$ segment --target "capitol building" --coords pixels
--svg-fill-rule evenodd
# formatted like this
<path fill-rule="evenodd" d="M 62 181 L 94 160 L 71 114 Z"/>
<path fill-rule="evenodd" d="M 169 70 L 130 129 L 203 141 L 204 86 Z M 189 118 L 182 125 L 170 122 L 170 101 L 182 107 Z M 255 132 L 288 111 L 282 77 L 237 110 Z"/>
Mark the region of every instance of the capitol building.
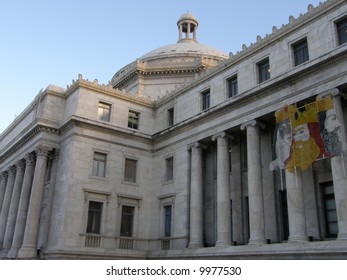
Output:
<path fill-rule="evenodd" d="M 343 0 L 328 0 L 315 7 L 311 5 L 297 18 L 290 16 L 288 22 L 279 27 L 274 26 L 271 33 L 242 48 L 239 52 L 227 54 L 199 42 L 199 20 L 190 13 L 183 14 L 177 21 L 177 34 L 173 34 L 173 43 L 151 51 L 117 71 L 106 86 L 85 79 L 80 74 L 67 88 L 51 85 L 41 91 L 19 116 L 0 135 L 0 259 L 347 259 L 347 90 L 347 2 Z"/>

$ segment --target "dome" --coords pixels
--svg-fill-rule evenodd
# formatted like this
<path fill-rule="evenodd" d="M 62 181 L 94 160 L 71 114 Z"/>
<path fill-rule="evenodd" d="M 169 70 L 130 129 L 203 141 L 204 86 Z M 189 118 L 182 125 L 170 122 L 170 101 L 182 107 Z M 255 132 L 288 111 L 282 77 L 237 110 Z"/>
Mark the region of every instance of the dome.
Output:
<path fill-rule="evenodd" d="M 154 59 L 166 58 L 170 57 L 189 56 L 195 56 L 200 57 L 202 56 L 210 58 L 214 58 L 220 60 L 227 59 L 228 55 L 221 51 L 217 49 L 201 44 L 197 44 L 190 42 L 178 42 L 178 43 L 166 45 L 167 46 L 160 47 L 149 52 L 138 59 L 141 61 L 148 61 Z"/>
<path fill-rule="evenodd" d="M 177 22 L 178 32 L 178 40 L 176 43 L 162 46 L 147 53 L 118 71 L 112 78 L 111 83 L 114 88 L 123 89 L 132 93 L 155 98 L 173 90 L 196 78 L 196 74 L 200 74 L 209 68 L 215 67 L 219 62 L 228 59 L 229 55 L 217 49 L 198 43 L 197 38 L 197 34 L 198 22 L 195 16 L 189 13 L 184 13 Z"/>

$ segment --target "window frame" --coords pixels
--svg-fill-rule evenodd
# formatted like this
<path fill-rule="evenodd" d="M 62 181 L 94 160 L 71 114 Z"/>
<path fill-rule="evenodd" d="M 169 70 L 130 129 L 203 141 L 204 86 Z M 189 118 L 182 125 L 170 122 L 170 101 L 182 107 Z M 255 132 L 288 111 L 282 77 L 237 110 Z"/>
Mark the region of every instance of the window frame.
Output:
<path fill-rule="evenodd" d="M 211 109 L 211 92 L 210 88 L 208 88 L 201 92 L 201 96 L 202 102 L 201 101 L 202 110 L 204 111 L 209 109 L 210 107 Z"/>
<path fill-rule="evenodd" d="M 107 153 L 105 153 L 97 151 L 93 151 L 92 168 L 92 176 L 95 177 L 104 178 L 106 177 L 107 159 Z M 100 166 L 100 162 L 104 162 L 104 165 L 102 175 L 100 175 L 99 171 Z M 101 155 L 105 157 L 104 161 L 96 159 L 97 154 L 98 155 L 101 156 Z M 95 168 L 95 164 L 96 162 L 97 166 Z"/>
<path fill-rule="evenodd" d="M 298 66 L 310 60 L 309 55 L 309 50 L 308 45 L 307 38 L 305 37 L 296 42 L 291 45 L 292 47 L 293 58 L 294 66 Z"/>
<path fill-rule="evenodd" d="M 124 204 L 123 206 L 122 204 L 121 210 L 120 229 L 120 236 L 125 237 L 132 237 L 134 236 L 134 232 L 135 212 L 135 206 L 132 205 L 128 205 Z M 129 224 L 130 228 L 130 229 L 129 233 L 124 232 L 124 226 L 125 222 L 124 218 L 127 217 L 131 217 L 130 223 L 128 222 L 125 224 Z M 129 213 L 125 213 L 124 210 L 126 208 L 131 209 L 131 216 Z"/>
<path fill-rule="evenodd" d="M 164 217 L 163 228 L 164 237 L 172 237 L 172 225 L 173 209 L 173 205 L 169 204 L 163 206 L 163 213 Z M 167 209 L 171 209 L 170 210 L 169 216 Z"/>
<path fill-rule="evenodd" d="M 338 46 L 342 45 L 346 43 L 347 43 L 347 34 L 346 32 L 346 36 L 343 38 L 344 37 L 340 35 L 344 33 L 339 31 L 344 28 L 346 31 L 347 32 L 347 20 L 347 16 L 343 16 L 345 17 L 340 18 L 335 21 L 335 30 L 337 37 L 337 42 Z M 341 25 L 343 25 L 342 27 L 338 27 Z"/>
<path fill-rule="evenodd" d="M 128 128 L 133 129 L 139 130 L 140 120 L 140 112 L 133 110 L 129 110 L 128 113 L 128 122 L 127 126 Z"/>
<path fill-rule="evenodd" d="M 227 89 L 227 98 L 230 98 L 235 96 L 238 95 L 238 75 L 236 74 L 226 79 Z M 236 83 L 236 87 L 235 85 Z"/>
<path fill-rule="evenodd" d="M 104 203 L 100 201 L 93 200 L 89 200 L 88 205 L 88 212 L 87 216 L 86 231 L 85 229 L 86 234 L 96 234 L 100 235 L 101 233 L 102 226 L 103 214 Z M 91 203 L 98 204 L 100 205 L 100 209 L 91 209 Z M 97 219 L 98 220 L 97 225 L 97 230 L 96 232 L 94 228 L 95 226 L 95 219 Z M 96 212 L 100 215 L 96 218 L 95 214 Z M 91 212 L 93 216 L 91 218 Z M 91 225 L 91 229 L 90 227 Z"/>
<path fill-rule="evenodd" d="M 266 58 L 256 63 L 257 68 L 258 82 L 260 84 L 270 79 L 271 79 L 271 70 L 269 57 Z"/>
<path fill-rule="evenodd" d="M 123 181 L 129 183 L 136 184 L 137 182 L 138 159 L 130 158 L 131 157 L 126 157 L 124 160 L 124 168 L 123 177 Z M 130 172 L 130 170 L 128 170 L 128 164 L 126 163 L 130 163 L 131 162 L 135 163 L 135 171 Z M 135 173 L 134 174 L 133 178 L 130 177 L 131 173 Z"/>
<path fill-rule="evenodd" d="M 165 183 L 172 182 L 174 179 L 174 157 L 172 156 L 165 158 L 165 174 L 164 181 Z"/>
<path fill-rule="evenodd" d="M 173 126 L 174 124 L 174 107 L 172 107 L 168 109 L 167 112 L 168 127 Z"/>
<path fill-rule="evenodd" d="M 97 118 L 99 121 L 110 122 L 111 116 L 112 104 L 103 101 L 99 101 L 98 106 Z M 106 109 L 108 108 L 108 113 L 106 114 L 103 112 L 101 115 L 99 110 L 101 109 L 105 110 Z M 106 115 L 107 116 L 106 119 L 102 118 Z M 103 107 L 104 106 L 106 107 Z"/>

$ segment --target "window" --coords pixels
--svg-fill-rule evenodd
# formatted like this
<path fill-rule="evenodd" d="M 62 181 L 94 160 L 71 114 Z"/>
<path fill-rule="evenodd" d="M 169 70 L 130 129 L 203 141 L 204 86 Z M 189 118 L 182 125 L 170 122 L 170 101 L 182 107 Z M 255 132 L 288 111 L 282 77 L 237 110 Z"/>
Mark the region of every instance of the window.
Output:
<path fill-rule="evenodd" d="M 344 18 L 336 23 L 337 32 L 338 38 L 338 43 L 339 45 L 343 44 L 347 42 L 347 18 Z"/>
<path fill-rule="evenodd" d="M 265 59 L 257 64 L 258 72 L 258 77 L 259 83 L 261 83 L 269 79 L 270 79 L 270 70 L 269 59 Z"/>
<path fill-rule="evenodd" d="M 323 204 L 325 216 L 326 234 L 327 237 L 336 237 L 338 233 L 338 227 L 337 216 L 335 199 L 334 194 L 333 184 L 331 183 L 327 183 L 322 185 Z"/>
<path fill-rule="evenodd" d="M 309 56 L 308 49 L 307 40 L 305 39 L 293 45 L 294 62 L 295 66 L 299 65 L 309 60 Z"/>
<path fill-rule="evenodd" d="M 228 96 L 229 98 L 237 95 L 238 93 L 238 85 L 237 76 L 233 76 L 235 77 L 232 77 L 228 79 L 227 80 L 228 92 Z"/>
<path fill-rule="evenodd" d="M 134 182 L 136 182 L 136 174 L 137 164 L 137 160 L 129 159 L 125 159 L 124 177 L 124 180 Z"/>
<path fill-rule="evenodd" d="M 210 91 L 209 89 L 203 92 L 202 93 L 202 109 L 205 110 L 209 108 L 210 108 Z"/>
<path fill-rule="evenodd" d="M 174 108 L 170 108 L 168 111 L 168 126 L 172 126 L 174 123 Z"/>
<path fill-rule="evenodd" d="M 92 175 L 94 176 L 105 177 L 106 163 L 106 159 L 107 155 L 102 153 L 94 152 L 93 165 Z"/>
<path fill-rule="evenodd" d="M 164 236 L 166 237 L 170 237 L 171 235 L 171 229 L 172 211 L 172 206 L 170 205 L 166 205 L 168 206 L 164 206 Z"/>
<path fill-rule="evenodd" d="M 131 206 L 124 206 L 123 204 L 122 208 L 121 225 L 120 234 L 121 236 L 132 237 L 133 233 L 133 227 L 134 215 L 134 211 L 135 207 Z"/>
<path fill-rule="evenodd" d="M 173 179 L 173 157 L 172 157 L 165 159 L 166 163 L 166 168 L 165 181 L 172 181 Z"/>
<path fill-rule="evenodd" d="M 128 127 L 134 129 L 138 129 L 139 127 L 139 114 L 138 112 L 130 111 L 129 110 L 128 121 Z"/>
<path fill-rule="evenodd" d="M 110 104 L 102 103 L 104 102 L 99 102 L 98 109 L 98 120 L 105 121 L 109 122 L 110 120 L 111 105 Z"/>
<path fill-rule="evenodd" d="M 103 203 L 102 202 L 90 201 L 89 202 L 88 217 L 86 233 L 96 234 L 100 234 L 101 222 L 102 211 L 102 207 Z"/>

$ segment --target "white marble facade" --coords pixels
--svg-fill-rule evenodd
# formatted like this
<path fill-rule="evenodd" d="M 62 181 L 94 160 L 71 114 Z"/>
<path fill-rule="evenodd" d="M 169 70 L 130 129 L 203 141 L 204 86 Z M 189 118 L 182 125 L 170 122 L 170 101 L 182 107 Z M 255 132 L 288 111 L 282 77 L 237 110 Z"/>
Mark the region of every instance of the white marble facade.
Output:
<path fill-rule="evenodd" d="M 339 28 L 347 25 L 347 3 L 341 0 L 329 0 L 316 7 L 310 5 L 304 14 L 279 28 L 273 27 L 273 33 L 242 49 L 239 53 L 226 55 L 217 50 L 200 44 L 197 37 L 198 20 L 190 14 L 184 14 L 178 21 L 178 43 L 158 48 L 126 66 L 115 74 L 110 85 L 99 85 L 97 81 L 86 81 L 81 75 L 66 89 L 51 85 L 41 92 L 13 123 L 0 136 L 0 258 L 11 259 L 138 259 L 223 258 L 246 259 L 347 258 L 347 146 L 345 124 L 347 113 L 345 95 L 347 91 L 347 43 L 339 38 Z M 304 171 L 270 170 L 276 111 L 287 105 L 308 103 L 326 94 L 333 94 L 343 155 L 332 158 L 321 159 Z M 299 42 L 306 42 L 309 59 L 296 66 L 293 47 Z M 267 80 L 260 80 L 259 64 L 267 60 L 271 71 Z M 237 94 L 229 96 L 229 81 L 236 77 Z"/>

